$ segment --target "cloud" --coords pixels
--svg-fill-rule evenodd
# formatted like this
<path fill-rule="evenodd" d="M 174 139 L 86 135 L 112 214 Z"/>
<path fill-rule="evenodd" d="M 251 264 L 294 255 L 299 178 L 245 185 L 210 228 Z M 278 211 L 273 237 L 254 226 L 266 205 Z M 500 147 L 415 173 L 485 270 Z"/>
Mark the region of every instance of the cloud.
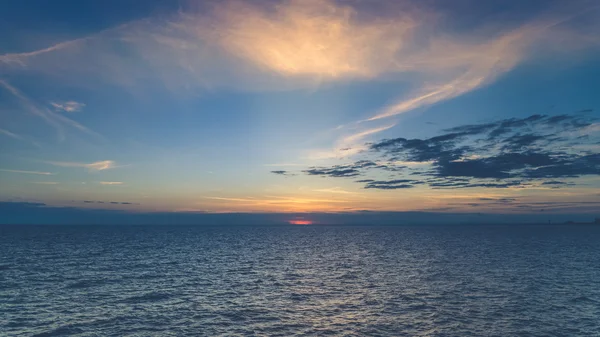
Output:
<path fill-rule="evenodd" d="M 111 181 L 100 181 L 102 182 L 98 182 L 102 185 L 121 185 L 125 184 L 123 182 Z"/>
<path fill-rule="evenodd" d="M 494 37 L 470 40 L 455 36 L 441 38 L 430 35 L 426 50 L 414 50 L 413 58 L 409 57 L 401 61 L 406 61 L 410 70 L 419 72 L 428 80 L 411 94 L 388 106 L 367 120 L 371 121 L 393 116 L 457 97 L 491 83 L 523 62 L 535 55 L 535 51 L 546 50 L 557 52 L 555 45 L 558 39 L 570 39 L 578 40 L 578 36 L 586 35 L 585 29 L 578 31 L 572 28 L 565 28 L 566 23 L 585 13 L 594 13 L 598 6 L 582 1 L 573 1 L 570 6 L 561 6 L 545 13 L 538 18 L 517 27 L 506 28 Z M 600 41 L 597 37 L 585 41 L 589 46 L 597 46 Z M 570 47 L 578 48 L 564 43 L 561 52 L 567 51 Z M 587 29 L 597 31 L 599 27 L 587 27 Z"/>
<path fill-rule="evenodd" d="M 118 167 L 114 161 L 110 160 L 105 160 L 103 161 L 99 161 L 91 163 L 67 162 L 62 162 L 50 161 L 46 163 L 56 166 L 63 167 L 71 167 L 86 168 L 92 171 L 99 171 L 111 169 Z"/>
<path fill-rule="evenodd" d="M 30 182 L 34 184 L 49 185 L 56 185 L 60 183 L 57 182 Z"/>
<path fill-rule="evenodd" d="M 82 38 L 76 39 L 58 43 L 45 48 L 29 52 L 17 53 L 8 53 L 0 56 L 0 62 L 8 64 L 17 64 L 21 66 L 26 66 L 26 60 L 29 58 L 48 53 L 56 51 L 60 51 L 68 47 L 75 45 L 88 39 L 90 37 L 86 37 Z"/>
<path fill-rule="evenodd" d="M 36 171 L 18 170 L 4 169 L 0 169 L 0 171 L 7 172 L 25 174 L 46 175 L 53 175 L 55 174 L 50 172 Z"/>
<path fill-rule="evenodd" d="M 7 80 L 0 79 L 0 87 L 11 93 L 30 114 L 37 116 L 44 120 L 49 125 L 53 127 L 57 132 L 60 141 L 65 139 L 65 127 L 70 127 L 78 130 L 98 138 L 103 139 L 101 135 L 73 120 L 52 111 L 45 107 L 38 107 L 37 104 L 25 95 L 18 89 L 6 81 Z"/>
<path fill-rule="evenodd" d="M 302 171 L 309 175 L 317 175 L 325 177 L 354 177 L 360 175 L 360 171 L 359 170 L 352 168 L 336 167 L 332 168 L 313 168 Z"/>
<path fill-rule="evenodd" d="M 37 142 L 30 140 L 29 140 L 22 136 L 9 131 L 4 129 L 0 129 L 0 134 L 2 134 L 8 137 L 21 141 L 28 143 L 36 147 L 41 148 L 41 147 Z"/>
<path fill-rule="evenodd" d="M 0 134 L 2 134 L 6 136 L 11 137 L 11 138 L 19 140 L 23 140 L 23 136 L 22 138 L 21 136 L 11 132 L 7 130 L 1 129 L 0 130 Z"/>
<path fill-rule="evenodd" d="M 217 7 L 211 21 L 214 32 L 206 31 L 199 26 L 195 17 L 185 17 L 179 24 L 187 29 L 192 28 L 210 41 L 214 41 L 232 54 L 246 59 L 264 69 L 286 76 L 304 76 L 334 79 L 349 77 L 354 78 L 371 78 L 394 67 L 395 55 L 402 47 L 405 39 L 412 33 L 416 23 L 414 18 L 408 15 L 394 18 L 367 21 L 359 19 L 355 9 L 332 1 L 318 0 L 290 0 L 271 7 L 241 2 L 229 2 Z"/>
<path fill-rule="evenodd" d="M 83 200 L 82 203 L 87 204 L 103 204 L 122 205 L 139 205 L 138 203 L 128 202 L 109 201 L 105 201 L 89 200 Z"/>
<path fill-rule="evenodd" d="M 310 159 L 316 160 L 336 158 L 347 158 L 362 152 L 367 149 L 362 140 L 367 137 L 392 128 L 397 124 L 393 124 L 369 129 L 361 130 L 353 134 L 347 135 L 340 138 L 335 146 L 332 150 L 323 150 L 312 152 L 309 156 Z M 339 131 L 343 126 L 335 128 Z"/>
<path fill-rule="evenodd" d="M 347 80 L 395 79 L 412 81 L 413 93 L 383 109 L 369 120 L 387 117 L 458 96 L 492 82 L 499 76 L 542 51 L 556 49 L 557 41 L 561 42 L 561 52 L 572 50 L 579 51 L 598 42 L 596 27 L 585 22 L 570 23 L 579 13 L 593 13 L 593 3 L 575 0 L 522 22 L 507 23 L 502 17 L 487 17 L 485 23 L 467 31 L 451 31 L 449 23 L 465 19 L 417 1 L 381 1 L 375 6 L 364 6 L 359 2 L 324 0 L 284 0 L 277 2 L 240 1 L 221 1 L 208 4 L 191 2 L 176 12 L 134 21 L 81 38 L 63 42 L 35 51 L 0 55 L 0 64 L 10 71 L 29 71 L 64 78 L 87 86 L 89 77 L 130 88 L 155 80 L 177 93 L 227 87 L 249 90 L 282 90 L 314 87 L 320 83 Z"/>
<path fill-rule="evenodd" d="M 333 187 L 331 188 L 315 189 L 312 191 L 319 192 L 329 193 L 340 194 L 355 194 L 355 192 L 347 191 L 339 187 Z"/>
<path fill-rule="evenodd" d="M 309 175 L 317 175 L 325 177 L 354 177 L 360 175 L 362 169 L 379 166 L 378 164 L 372 161 L 366 160 L 362 160 L 356 162 L 352 164 L 342 165 L 337 165 L 330 168 L 318 167 L 313 167 L 303 171 L 305 173 Z"/>
<path fill-rule="evenodd" d="M 579 131 L 597 123 L 593 118 L 579 115 L 533 115 L 525 118 L 513 118 L 485 123 L 459 126 L 445 130 L 441 135 L 423 139 L 392 138 L 369 144 L 366 156 L 371 159 L 350 164 L 311 168 L 302 172 L 311 175 L 317 175 L 325 177 L 343 177 L 368 176 L 372 170 L 382 170 L 402 175 L 402 179 L 396 178 L 388 180 L 362 179 L 356 182 L 365 183 L 365 189 L 392 189 L 409 188 L 419 185 L 426 185 L 433 189 L 480 188 L 540 188 L 544 186 L 554 188 L 574 186 L 574 183 L 564 183 L 559 179 L 589 176 L 600 176 L 600 155 L 588 146 L 600 142 L 600 135 L 581 137 Z M 403 165 L 409 162 L 423 165 Z"/>
<path fill-rule="evenodd" d="M 63 102 L 50 102 L 50 105 L 54 107 L 56 111 L 73 112 L 78 112 L 82 110 L 86 105 L 87 104 L 77 102 L 75 101 L 67 101 Z"/>
<path fill-rule="evenodd" d="M 291 176 L 296 175 L 288 171 L 284 170 L 272 170 L 271 173 L 284 176 Z"/>
<path fill-rule="evenodd" d="M 370 181 L 365 185 L 365 189 L 387 189 L 391 190 L 413 188 L 415 183 L 418 182 L 414 180 L 402 179 L 397 180 L 381 181 Z"/>

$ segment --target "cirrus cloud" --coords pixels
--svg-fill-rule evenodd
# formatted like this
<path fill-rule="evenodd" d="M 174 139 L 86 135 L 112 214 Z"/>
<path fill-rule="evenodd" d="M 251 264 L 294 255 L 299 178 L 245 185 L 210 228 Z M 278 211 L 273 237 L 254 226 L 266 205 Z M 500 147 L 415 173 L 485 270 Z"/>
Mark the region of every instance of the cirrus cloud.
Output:
<path fill-rule="evenodd" d="M 101 171 L 111 169 L 118 167 L 114 161 L 110 160 L 105 160 L 103 161 L 99 161 L 90 163 L 72 162 L 49 161 L 45 163 L 47 163 L 55 166 L 64 167 L 86 168 L 91 171 Z"/>

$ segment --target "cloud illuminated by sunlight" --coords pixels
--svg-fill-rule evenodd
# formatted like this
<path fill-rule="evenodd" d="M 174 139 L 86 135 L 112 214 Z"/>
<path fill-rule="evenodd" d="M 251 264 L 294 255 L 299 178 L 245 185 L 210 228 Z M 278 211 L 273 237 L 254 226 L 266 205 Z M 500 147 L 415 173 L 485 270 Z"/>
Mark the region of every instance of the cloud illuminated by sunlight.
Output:
<path fill-rule="evenodd" d="M 193 4 L 174 14 L 134 21 L 81 38 L 63 42 L 35 51 L 0 55 L 0 65 L 14 71 L 35 71 L 86 83 L 89 76 L 131 88 L 154 79 L 178 93 L 226 87 L 265 91 L 305 88 L 314 89 L 315 85 L 324 81 L 388 79 L 411 81 L 412 94 L 398 92 L 400 99 L 368 118 L 372 120 L 387 117 L 456 97 L 490 83 L 534 55 L 532 47 L 545 46 L 535 51 L 556 50 L 557 43 L 561 43 L 561 52 L 581 49 L 599 42 L 598 35 L 592 33 L 597 27 L 564 28 L 562 24 L 582 13 L 594 12 L 589 2 L 577 1 L 566 3 L 524 23 L 506 23 L 483 25 L 467 32 L 450 31 L 442 19 L 447 14 L 422 2 L 412 1 L 383 1 L 386 11 L 376 13 L 354 3 L 329 0 L 285 0 L 277 2 L 220 1 L 196 11 Z M 114 50 L 126 50 L 142 57 L 136 62 Z"/>
<path fill-rule="evenodd" d="M 100 181 L 102 182 L 98 182 L 102 185 L 121 185 L 125 184 L 123 182 L 113 181 Z"/>
<path fill-rule="evenodd" d="M 50 105 L 54 107 L 57 111 L 72 112 L 78 112 L 82 110 L 86 105 L 86 104 L 74 101 L 67 101 L 65 102 L 50 102 Z"/>
<path fill-rule="evenodd" d="M 99 171 L 111 169 L 117 167 L 115 162 L 111 160 L 105 160 L 103 161 L 99 161 L 91 163 L 67 162 L 58 162 L 54 161 L 46 162 L 49 164 L 62 167 L 73 167 L 86 168 L 92 171 Z"/>
<path fill-rule="evenodd" d="M 202 204 L 205 205 L 215 205 L 209 201 L 212 200 L 221 206 L 226 205 L 233 205 L 232 209 L 255 210 L 273 212 L 271 211 L 284 212 L 328 211 L 337 211 L 341 209 L 340 205 L 346 204 L 352 201 L 344 199 L 327 199 L 296 196 L 292 197 L 284 196 L 241 197 L 217 197 L 207 196 Z"/>
<path fill-rule="evenodd" d="M 344 77 L 373 77 L 388 70 L 395 63 L 395 53 L 402 48 L 405 37 L 411 34 L 416 24 L 415 19 L 407 15 L 386 20 L 358 21 L 357 13 L 352 7 L 340 5 L 332 1 L 322 0 L 289 0 L 271 8 L 240 2 L 231 2 L 217 8 L 215 22 L 217 33 L 214 37 L 225 48 L 233 54 L 241 56 L 267 69 L 286 75 L 302 75 L 337 78 Z"/>

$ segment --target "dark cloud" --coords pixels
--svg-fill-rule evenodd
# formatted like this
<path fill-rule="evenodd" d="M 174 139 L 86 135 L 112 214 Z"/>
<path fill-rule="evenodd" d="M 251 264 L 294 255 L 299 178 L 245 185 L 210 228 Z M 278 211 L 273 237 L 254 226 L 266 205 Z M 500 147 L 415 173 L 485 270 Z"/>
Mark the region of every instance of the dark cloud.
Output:
<path fill-rule="evenodd" d="M 392 159 L 398 159 L 397 155 L 404 154 L 404 160 L 418 162 L 423 162 L 441 159 L 451 160 L 460 158 L 467 148 L 456 148 L 454 143 L 465 135 L 461 133 L 453 133 L 445 135 L 431 138 L 423 140 L 419 139 L 415 139 L 397 138 L 383 141 L 370 145 L 370 149 L 376 151 L 381 152 L 392 157 Z"/>
<path fill-rule="evenodd" d="M 271 173 L 283 176 L 295 176 L 296 174 L 292 172 L 284 170 L 272 170 Z"/>
<path fill-rule="evenodd" d="M 139 205 L 139 204 L 131 202 L 126 202 L 108 201 L 104 201 L 86 200 L 81 201 L 86 204 L 103 204 L 107 203 L 117 205 Z M 75 200 L 74 202 L 76 202 Z"/>
<path fill-rule="evenodd" d="M 335 168 L 313 168 L 302 171 L 309 175 L 315 175 L 327 177 L 354 177 L 360 175 L 360 171 L 350 168 L 339 168 L 333 167 Z"/>
<path fill-rule="evenodd" d="M 519 151 L 525 149 L 527 149 L 536 143 L 536 142 L 544 140 L 549 137 L 546 135 L 538 135 L 529 133 L 524 135 L 518 134 L 507 138 L 503 140 L 504 145 L 502 149 L 505 151 Z"/>
<path fill-rule="evenodd" d="M 564 185 L 568 184 L 566 182 L 556 181 L 546 181 L 541 184 L 543 185 Z"/>
<path fill-rule="evenodd" d="M 482 201 L 500 203 L 509 203 L 517 201 L 517 199 L 515 198 L 479 198 L 478 200 Z"/>
<path fill-rule="evenodd" d="M 366 184 L 364 188 L 369 189 L 405 189 L 414 187 L 415 184 L 419 184 L 419 181 L 404 179 L 395 179 L 397 180 L 379 181 L 371 181 Z"/>
<path fill-rule="evenodd" d="M 361 160 L 352 164 L 342 165 L 337 165 L 329 168 L 321 167 L 313 167 L 303 171 L 305 173 L 309 175 L 314 175 L 326 177 L 353 177 L 361 175 L 361 170 L 366 169 L 378 167 L 378 164 L 372 161 L 366 160 Z"/>
<path fill-rule="evenodd" d="M 538 114 L 523 118 L 513 118 L 484 123 L 459 126 L 444 130 L 443 134 L 434 137 L 422 139 L 411 139 L 400 137 L 368 144 L 368 153 L 372 160 L 362 160 L 353 164 L 328 167 L 314 167 L 302 172 L 307 174 L 328 177 L 353 177 L 367 174 L 374 169 L 416 178 L 402 182 L 392 183 L 403 179 L 388 180 L 362 179 L 356 181 L 365 184 L 365 188 L 376 189 L 393 189 L 410 188 L 420 184 L 426 184 L 432 188 L 495 188 L 524 187 L 544 185 L 556 188 L 573 185 L 557 183 L 557 179 L 568 178 L 576 178 L 589 175 L 600 175 L 600 155 L 590 145 L 597 144 L 600 140 L 597 135 L 593 136 L 585 133 L 585 128 L 597 121 L 586 115 L 559 115 L 551 116 Z M 394 166 L 394 162 L 414 162 L 423 163 L 421 167 Z"/>
<path fill-rule="evenodd" d="M 512 173 L 518 170 L 560 164 L 561 160 L 553 157 L 548 153 L 537 153 L 533 152 L 517 153 L 511 152 L 485 158 L 475 159 L 467 159 L 459 161 L 452 161 L 440 160 L 434 165 L 437 169 L 437 176 L 446 177 L 446 176 L 455 177 L 490 178 L 497 179 L 508 178 L 521 175 L 517 173 Z"/>

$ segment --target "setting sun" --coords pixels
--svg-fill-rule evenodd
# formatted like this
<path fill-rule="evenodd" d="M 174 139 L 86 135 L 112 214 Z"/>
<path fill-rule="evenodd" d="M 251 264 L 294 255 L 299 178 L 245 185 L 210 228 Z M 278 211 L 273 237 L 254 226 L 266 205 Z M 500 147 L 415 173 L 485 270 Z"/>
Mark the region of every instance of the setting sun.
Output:
<path fill-rule="evenodd" d="M 295 218 L 297 219 L 288 220 L 289 224 L 296 225 L 310 225 L 314 224 L 313 221 L 301 218 Z"/>

